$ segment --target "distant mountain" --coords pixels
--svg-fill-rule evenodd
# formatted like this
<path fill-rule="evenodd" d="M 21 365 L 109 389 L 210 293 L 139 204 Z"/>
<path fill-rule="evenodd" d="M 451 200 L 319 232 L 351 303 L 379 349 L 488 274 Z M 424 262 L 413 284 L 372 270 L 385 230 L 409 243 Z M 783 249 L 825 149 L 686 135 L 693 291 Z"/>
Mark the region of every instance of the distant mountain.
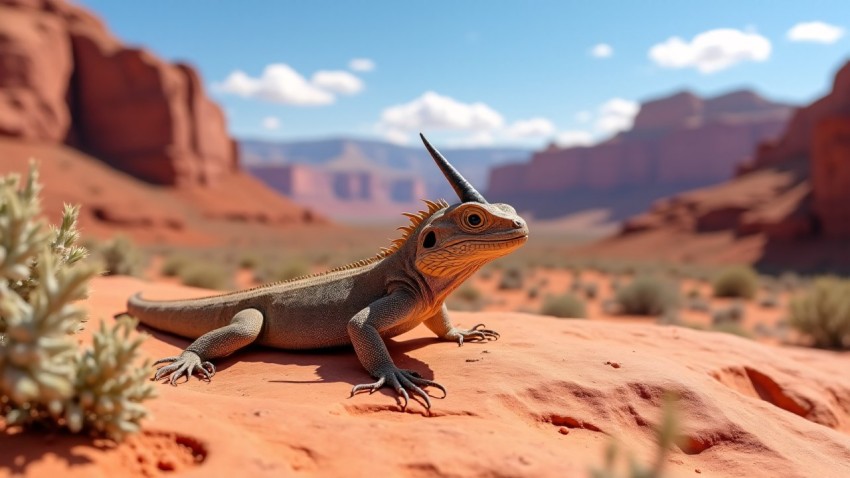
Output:
<path fill-rule="evenodd" d="M 348 222 L 381 221 L 397 219 L 400 213 L 421 208 L 420 198 L 455 200 L 455 195 L 423 147 L 405 147 L 378 141 L 340 138 L 334 139 L 282 143 L 252 140 L 240 141 L 241 156 L 245 169 L 270 186 L 300 203 L 339 220 Z M 491 166 L 526 158 L 530 151 L 516 148 L 488 148 L 462 149 L 440 148 L 444 155 L 480 190 L 486 190 L 486 179 Z"/>
<path fill-rule="evenodd" d="M 722 182 L 732 177 L 738 165 L 750 155 L 759 142 L 776 137 L 781 133 L 793 110 L 791 106 L 766 100 L 752 91 L 742 90 L 707 99 L 686 91 L 643 103 L 632 128 L 603 143 L 587 147 L 560 148 L 552 146 L 534 154 L 529 162 L 500 165 L 491 172 L 487 196 L 493 200 L 509 202 L 522 211 L 537 218 L 555 218 L 590 209 L 609 209 L 612 219 L 619 220 L 646 209 L 657 199 L 690 189 Z"/>

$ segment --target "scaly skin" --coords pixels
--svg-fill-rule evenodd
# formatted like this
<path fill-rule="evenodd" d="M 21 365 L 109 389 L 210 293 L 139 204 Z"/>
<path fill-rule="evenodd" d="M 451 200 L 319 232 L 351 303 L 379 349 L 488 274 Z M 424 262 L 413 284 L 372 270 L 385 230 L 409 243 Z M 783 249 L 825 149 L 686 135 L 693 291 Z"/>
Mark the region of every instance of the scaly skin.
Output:
<path fill-rule="evenodd" d="M 393 388 L 403 400 L 403 409 L 407 406 L 410 391 L 422 399 L 427 409 L 431 406 L 429 396 L 421 387 L 431 386 L 447 392 L 439 383 L 422 378 L 416 371 L 399 369 L 392 360 L 382 339 L 399 335 L 423 323 L 441 339 L 454 342 L 496 340 L 500 334 L 479 324 L 467 330 L 452 326 L 444 302 L 448 295 L 487 262 L 511 252 L 526 242 L 529 233 L 526 224 L 509 204 L 488 204 L 426 141 L 427 147 L 464 202 L 449 206 L 446 202 L 427 202 L 429 210 L 409 215 L 411 223 L 403 228 L 403 236 L 374 258 L 322 274 L 201 299 L 170 301 L 148 301 L 136 294 L 128 300 L 128 313 L 151 327 L 196 340 L 178 356 L 163 358 L 155 364 L 168 363 L 157 370 L 154 379 L 166 378 L 173 385 L 182 377 L 198 374 L 209 381 L 216 372 L 211 360 L 228 355 L 252 343 L 288 350 L 318 349 L 352 344 L 362 365 L 376 381 L 353 386 L 351 394 L 363 391 L 373 392 L 385 386 Z"/>

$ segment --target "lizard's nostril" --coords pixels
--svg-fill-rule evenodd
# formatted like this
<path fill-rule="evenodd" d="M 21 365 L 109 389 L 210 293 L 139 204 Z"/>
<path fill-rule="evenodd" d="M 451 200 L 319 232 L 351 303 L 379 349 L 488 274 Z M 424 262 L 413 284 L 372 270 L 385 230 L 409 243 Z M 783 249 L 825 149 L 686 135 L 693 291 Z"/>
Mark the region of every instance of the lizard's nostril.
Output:
<path fill-rule="evenodd" d="M 516 228 L 519 228 L 523 227 L 523 222 L 519 220 L 514 220 L 513 223 Z"/>

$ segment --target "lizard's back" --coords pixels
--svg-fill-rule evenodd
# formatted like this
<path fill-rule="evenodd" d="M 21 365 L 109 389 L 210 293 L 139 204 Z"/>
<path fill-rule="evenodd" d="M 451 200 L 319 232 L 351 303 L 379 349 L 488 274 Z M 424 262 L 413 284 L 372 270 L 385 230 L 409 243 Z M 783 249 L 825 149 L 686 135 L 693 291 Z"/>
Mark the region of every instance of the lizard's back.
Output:
<path fill-rule="evenodd" d="M 190 338 L 196 338 L 210 331 L 227 325 L 236 313 L 251 308 L 259 310 L 263 315 L 263 327 L 255 343 L 285 349 L 310 349 L 345 345 L 350 343 L 347 327 L 348 322 L 355 314 L 386 293 L 386 282 L 374 270 L 381 260 L 368 265 L 256 288 L 204 298 L 172 301 L 150 301 L 135 295 L 128 302 L 128 313 L 153 328 Z"/>

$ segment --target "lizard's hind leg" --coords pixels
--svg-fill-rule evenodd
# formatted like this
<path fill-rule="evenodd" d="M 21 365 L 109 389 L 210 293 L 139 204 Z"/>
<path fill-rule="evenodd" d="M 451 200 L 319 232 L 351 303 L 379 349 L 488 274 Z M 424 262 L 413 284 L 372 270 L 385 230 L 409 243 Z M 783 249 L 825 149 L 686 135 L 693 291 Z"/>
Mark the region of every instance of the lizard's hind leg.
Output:
<path fill-rule="evenodd" d="M 178 379 L 184 375 L 187 379 L 197 372 L 209 381 L 215 372 L 215 366 L 208 360 L 226 356 L 254 342 L 259 335 L 263 324 L 263 315 L 258 309 L 245 309 L 234 315 L 229 324 L 209 332 L 198 338 L 178 356 L 167 357 L 156 361 L 154 365 L 165 363 L 170 363 L 156 370 L 154 381 L 166 377 L 172 385 L 176 385 Z"/>

